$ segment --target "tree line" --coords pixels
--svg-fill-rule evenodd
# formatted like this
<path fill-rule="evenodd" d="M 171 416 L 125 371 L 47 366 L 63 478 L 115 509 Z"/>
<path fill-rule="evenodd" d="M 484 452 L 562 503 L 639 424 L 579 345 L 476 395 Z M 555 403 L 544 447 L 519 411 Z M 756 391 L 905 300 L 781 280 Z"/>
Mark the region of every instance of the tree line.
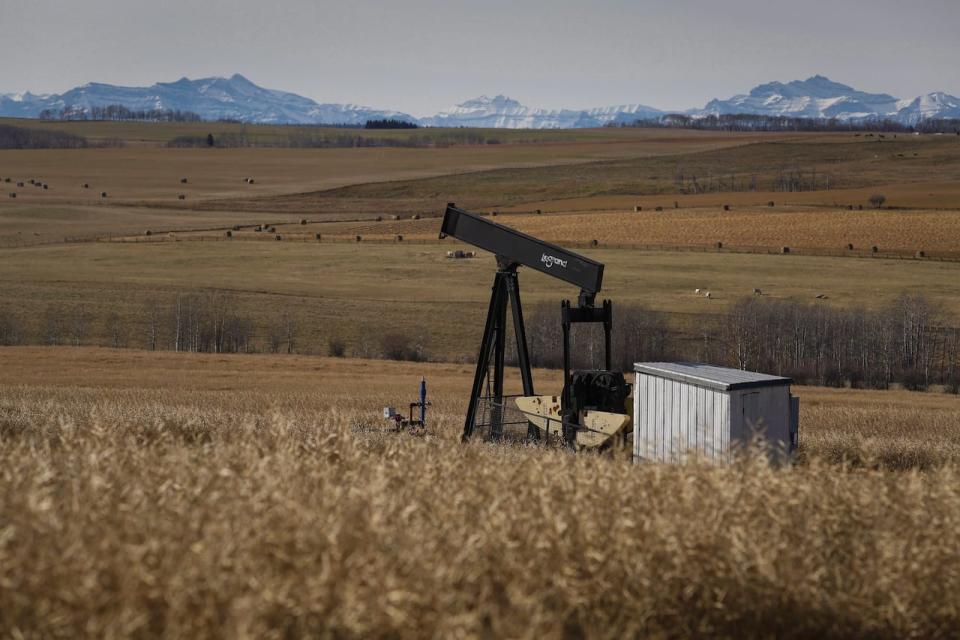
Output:
<path fill-rule="evenodd" d="M 65 132 L 0 124 L 0 149 L 61 149 L 86 148 L 90 146 L 89 141 L 84 137 Z"/>
<path fill-rule="evenodd" d="M 93 121 L 123 121 L 146 122 L 200 122 L 204 119 L 195 112 L 176 109 L 157 109 L 137 110 L 128 108 L 120 104 L 84 107 L 68 105 L 58 110 L 46 108 L 39 113 L 40 120 Z"/>
<path fill-rule="evenodd" d="M 617 122 L 606 125 L 612 127 L 669 128 L 725 131 L 808 132 L 858 132 L 875 131 L 897 133 L 951 133 L 960 135 L 960 119 L 924 119 L 913 125 L 908 125 L 894 120 L 883 118 L 871 118 L 853 121 L 834 118 L 817 118 L 778 116 L 754 114 L 728 114 L 697 116 L 678 114 L 668 114 L 654 118 L 639 119 L 629 122 Z"/>
<path fill-rule="evenodd" d="M 365 121 L 364 129 L 415 129 L 420 128 L 418 124 L 404 120 L 394 119 L 373 119 Z"/>
<path fill-rule="evenodd" d="M 787 376 L 801 384 L 886 389 L 895 384 L 918 391 L 940 384 L 953 393 L 960 393 L 960 329 L 947 326 L 944 311 L 919 294 L 905 294 L 878 310 L 838 309 L 829 306 L 751 296 L 737 301 L 729 313 L 700 321 L 699 330 L 691 334 L 670 326 L 663 314 L 638 305 L 616 305 L 612 338 L 613 367 L 631 372 L 634 362 L 673 360 L 702 362 Z M 562 368 L 562 333 L 558 305 L 538 305 L 528 315 L 527 327 L 531 362 L 535 367 Z M 573 367 L 581 368 L 603 367 L 604 349 L 602 325 L 573 325 L 571 335 Z"/>
<path fill-rule="evenodd" d="M 616 305 L 612 341 L 612 366 L 628 373 L 638 361 L 696 361 L 789 376 L 799 384 L 885 389 L 895 384 L 919 391 L 938 385 L 960 394 L 960 329 L 948 326 L 942 309 L 918 294 L 905 294 L 878 309 L 842 309 L 752 295 L 736 302 L 728 313 L 700 320 L 694 331 L 671 326 L 665 315 L 640 305 Z M 325 349 L 306 342 L 296 314 L 280 308 L 272 318 L 256 320 L 243 312 L 229 293 L 181 293 L 145 304 L 137 318 L 122 317 L 114 311 L 96 318 L 86 306 L 50 305 L 29 329 L 18 314 L 0 307 L 0 347 L 24 344 L 129 347 L 182 352 L 231 353 L 318 353 L 339 357 L 349 354 L 341 336 L 330 336 Z M 562 367 L 562 334 L 558 304 L 539 304 L 527 310 L 527 332 L 531 362 L 534 367 L 558 368 Z M 429 354 L 425 337 L 395 331 L 364 337 L 348 351 L 354 357 L 422 361 L 442 358 L 443 354 Z M 575 368 L 602 368 L 604 351 L 602 325 L 574 325 L 572 332 L 572 363 Z M 507 363 L 516 364 L 512 334 L 508 336 Z"/>
<path fill-rule="evenodd" d="M 382 137 L 349 132 L 334 132 L 299 130 L 286 135 L 266 136 L 250 135 L 245 132 L 223 132 L 215 134 L 178 136 L 168 141 L 165 146 L 176 148 L 192 148 L 201 147 L 234 148 L 377 148 L 381 147 L 398 148 L 443 148 L 459 145 L 487 145 L 502 144 L 502 139 L 477 131 L 465 130 L 417 133 L 402 138 Z"/>

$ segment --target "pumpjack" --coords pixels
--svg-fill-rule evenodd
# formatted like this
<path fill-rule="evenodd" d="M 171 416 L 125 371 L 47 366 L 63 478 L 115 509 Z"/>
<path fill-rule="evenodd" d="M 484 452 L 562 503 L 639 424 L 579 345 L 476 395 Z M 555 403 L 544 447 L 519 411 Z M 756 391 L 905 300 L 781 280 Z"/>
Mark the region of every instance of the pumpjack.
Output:
<path fill-rule="evenodd" d="M 609 446 L 624 435 L 632 421 L 626 403 L 631 390 L 622 373 L 611 369 L 612 302 L 605 300 L 598 306 L 594 304 L 602 284 L 604 264 L 459 208 L 449 202 L 443 217 L 439 238 L 452 237 L 494 254 L 497 266 L 462 435 L 464 442 L 480 434 L 485 440 L 499 441 L 519 436 L 534 441 L 558 439 L 573 449 L 596 449 Z M 535 394 L 522 309 L 518 273 L 519 267 L 527 267 L 580 288 L 576 306 L 564 299 L 559 307 L 563 336 L 563 386 L 560 396 Z M 603 325 L 605 350 L 604 369 L 571 370 L 571 326 L 580 323 L 598 323 Z M 517 362 L 524 395 L 511 397 L 504 394 L 504 378 L 508 305 L 511 311 Z"/>

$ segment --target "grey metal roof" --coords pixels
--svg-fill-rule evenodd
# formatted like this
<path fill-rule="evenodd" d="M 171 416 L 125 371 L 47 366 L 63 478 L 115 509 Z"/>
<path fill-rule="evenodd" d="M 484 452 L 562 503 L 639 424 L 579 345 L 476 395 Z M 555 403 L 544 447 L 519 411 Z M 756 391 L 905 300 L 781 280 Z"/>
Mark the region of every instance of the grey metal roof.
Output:
<path fill-rule="evenodd" d="M 788 385 L 792 382 L 790 378 L 698 363 L 674 362 L 648 362 L 634 364 L 635 371 L 663 378 L 685 382 L 699 386 L 722 390 L 731 390 L 758 387 Z"/>

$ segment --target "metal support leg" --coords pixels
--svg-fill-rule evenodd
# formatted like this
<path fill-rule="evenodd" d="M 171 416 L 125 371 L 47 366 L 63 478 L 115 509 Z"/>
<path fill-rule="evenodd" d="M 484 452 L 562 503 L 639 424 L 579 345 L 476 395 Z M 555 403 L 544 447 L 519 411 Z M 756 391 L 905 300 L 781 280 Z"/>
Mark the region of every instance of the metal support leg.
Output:
<path fill-rule="evenodd" d="M 518 360 L 524 395 L 529 396 L 535 395 L 524 323 L 520 295 L 519 282 L 514 272 L 506 281 L 507 289 L 512 312 Z M 527 436 L 531 440 L 538 440 L 540 436 L 539 429 L 529 422 Z"/>
<path fill-rule="evenodd" d="M 510 278 L 510 274 L 500 274 L 500 294 L 498 298 L 495 320 L 493 388 L 493 401 L 491 405 L 491 438 L 498 441 L 502 435 L 504 380 L 505 339 L 507 295 L 508 282 Z"/>
<path fill-rule="evenodd" d="M 605 346 L 605 368 L 608 372 L 612 370 L 611 344 L 612 324 L 612 304 L 610 300 L 604 300 L 603 304 L 604 322 Z"/>
<path fill-rule="evenodd" d="M 483 335 L 478 354 L 477 366 L 471 394 L 466 415 L 462 440 L 466 441 L 472 436 L 475 424 L 478 401 L 483 388 L 483 384 L 486 377 L 490 354 L 493 344 L 495 323 L 498 310 L 498 302 L 503 296 L 503 288 L 502 277 L 499 272 L 495 278 L 492 290 L 491 298 Z"/>

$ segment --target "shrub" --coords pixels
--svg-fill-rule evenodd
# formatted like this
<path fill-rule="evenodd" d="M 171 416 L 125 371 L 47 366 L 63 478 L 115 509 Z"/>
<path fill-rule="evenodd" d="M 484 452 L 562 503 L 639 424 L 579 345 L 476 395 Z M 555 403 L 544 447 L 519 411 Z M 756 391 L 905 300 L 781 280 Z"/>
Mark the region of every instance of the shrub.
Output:
<path fill-rule="evenodd" d="M 338 338 L 331 338 L 328 343 L 328 352 L 330 356 L 340 358 L 345 356 L 346 351 L 346 347 L 343 341 Z"/>

